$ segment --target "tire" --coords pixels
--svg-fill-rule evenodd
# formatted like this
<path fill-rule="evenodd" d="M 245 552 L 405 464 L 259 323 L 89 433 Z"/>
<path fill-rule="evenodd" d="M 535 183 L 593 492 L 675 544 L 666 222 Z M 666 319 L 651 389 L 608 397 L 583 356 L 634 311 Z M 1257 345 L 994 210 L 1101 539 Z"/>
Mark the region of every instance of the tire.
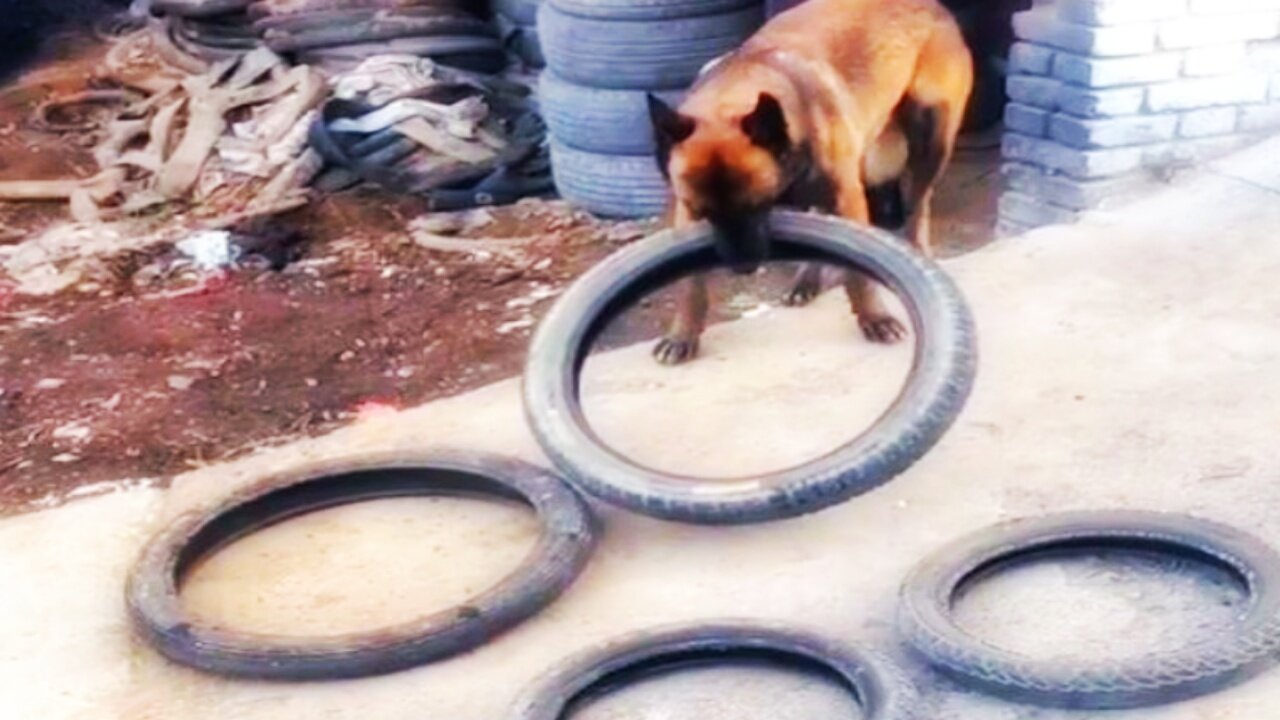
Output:
<path fill-rule="evenodd" d="M 585 18 L 634 21 L 639 20 L 670 20 L 726 13 L 762 4 L 760 0 L 546 0 L 564 13 Z"/>
<path fill-rule="evenodd" d="M 459 38 L 487 38 L 496 40 L 499 36 L 489 23 L 467 16 L 440 16 L 436 17 L 390 17 L 368 22 L 360 22 L 295 32 L 269 30 L 263 34 L 263 42 L 276 53 L 286 53 L 402 39 L 436 38 L 450 39 Z"/>
<path fill-rule="evenodd" d="M 549 70 L 540 74 L 538 91 L 540 106 L 551 133 L 565 146 L 592 153 L 653 156 L 655 150 L 654 135 L 644 91 L 624 90 L 605 90 L 583 86 L 567 81 Z M 654 93 L 673 106 L 678 105 L 684 94 L 682 90 Z"/>
<path fill-rule="evenodd" d="M 560 143 L 557 138 L 551 145 L 553 175 L 557 189 L 562 198 L 589 212 L 603 217 L 632 218 L 659 216 L 667 207 L 669 191 L 653 157 L 649 155 L 640 156 L 596 154 L 570 148 Z"/>
<path fill-rule="evenodd" d="M 898 626 L 905 639 L 934 667 L 991 693 L 1020 702 L 1059 707 L 1097 709 L 1131 708 L 1167 703 L 1211 692 L 1241 681 L 1269 664 L 1280 645 L 1280 555 L 1259 541 L 1236 529 L 1184 516 L 1144 512 L 1116 511 L 1092 513 L 1070 513 L 1000 525 L 974 534 L 940 550 L 914 569 L 902 587 Z M 951 602 L 966 583 L 997 568 L 1001 562 L 1033 552 L 1082 547 L 1150 548 L 1182 557 L 1191 557 L 1226 569 L 1250 589 L 1251 603 L 1238 631 L 1178 651 L 1155 653 L 1132 660 L 1065 661 L 1033 659 L 991 646 L 961 630 L 951 616 Z"/>
<path fill-rule="evenodd" d="M 152 0 L 151 4 L 154 11 L 162 14 L 193 18 L 211 17 L 244 11 L 251 4 L 252 0 Z"/>
<path fill-rule="evenodd" d="M 520 25 L 531 25 L 536 23 L 538 8 L 543 0 L 493 0 L 493 10 Z"/>
<path fill-rule="evenodd" d="M 865 651 L 811 633 L 764 624 L 743 622 L 723 622 L 712 624 L 670 627 L 630 635 L 587 651 L 539 679 L 517 700 L 516 720 L 560 720 L 574 701 L 628 676 L 663 666 L 741 657 L 801 664 L 837 676 L 863 709 L 865 720 L 912 720 L 916 717 L 917 693 L 895 665 L 878 654 Z"/>
<path fill-rule="evenodd" d="M 128 613 L 137 632 L 170 660 L 208 672 L 239 677 L 284 680 L 348 678 L 387 673 L 447 657 L 475 648 L 549 604 L 576 578 L 596 543 L 596 527 L 583 500 L 553 474 L 521 462 L 475 453 L 445 451 L 428 454 L 380 454 L 310 466 L 273 476 L 235 493 L 214 507 L 185 513 L 163 528 L 145 547 L 129 576 L 126 595 Z M 423 495 L 481 495 L 525 502 L 535 510 L 544 526 L 539 541 L 527 559 L 501 582 L 458 607 L 387 628 L 333 637 L 301 638 L 247 633 L 203 625 L 184 612 L 176 591 L 185 574 L 199 559 L 258 529 L 312 511 L 372 499 Z"/>
<path fill-rule="evenodd" d="M 545 65 L 545 59 L 542 52 L 540 39 L 536 24 L 520 24 L 500 15 L 495 18 L 495 22 L 504 45 L 509 53 L 517 57 L 526 68 L 542 69 Z"/>
<path fill-rule="evenodd" d="M 506 67 L 507 59 L 499 40 L 486 37 L 447 36 L 443 37 L 420 37 L 402 38 L 366 43 L 355 43 L 341 46 L 299 51 L 296 56 L 304 63 L 320 65 L 335 69 L 351 69 L 367 58 L 382 54 L 410 54 L 428 58 L 441 65 L 456 69 L 482 73 L 498 73 Z"/>
<path fill-rule="evenodd" d="M 813 512 L 871 490 L 899 474 L 927 452 L 952 424 L 968 397 L 975 375 L 976 345 L 972 318 L 958 289 L 942 270 L 884 231 L 857 226 L 834 217 L 776 210 L 771 216 L 772 260 L 820 259 L 863 269 L 894 291 L 908 308 L 914 326 L 915 360 L 902 393 L 869 430 L 833 452 L 798 467 L 730 482 L 705 482 L 649 469 L 606 448 L 588 426 L 578 398 L 579 374 L 588 347 L 608 320 L 627 306 L 673 278 L 720 264 L 710 229 L 703 224 L 685 231 L 668 231 L 628 247 L 603 261 L 572 285 L 547 314 L 532 338 L 523 387 L 526 416 L 542 448 L 571 482 L 606 501 L 653 517 L 702 524 L 736 524 L 776 520 Z"/>
<path fill-rule="evenodd" d="M 764 13 L 758 4 L 734 12 L 672 20 L 645 20 L 624 22 L 574 17 L 545 2 L 539 12 L 538 24 L 547 65 L 565 79 L 582 85 L 612 89 L 668 90 L 688 87 L 707 62 L 735 49 L 761 25 Z"/>
<path fill-rule="evenodd" d="M 546 64 L 545 57 L 542 51 L 540 37 L 536 25 L 525 25 L 520 27 L 520 33 L 514 44 L 515 53 L 527 67 L 541 70 Z"/>

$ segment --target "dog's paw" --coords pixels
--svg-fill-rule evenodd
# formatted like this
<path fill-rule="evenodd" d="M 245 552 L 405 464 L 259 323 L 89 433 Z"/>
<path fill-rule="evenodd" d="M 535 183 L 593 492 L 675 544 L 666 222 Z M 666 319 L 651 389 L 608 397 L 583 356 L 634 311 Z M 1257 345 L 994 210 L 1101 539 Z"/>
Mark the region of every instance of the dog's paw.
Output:
<path fill-rule="evenodd" d="M 886 315 L 873 315 L 859 318 L 859 325 L 865 337 L 872 342 L 888 344 L 896 343 L 906 337 L 907 331 L 904 325 L 892 316 Z"/>
<path fill-rule="evenodd" d="M 820 289 L 818 282 L 799 281 L 795 283 L 786 293 L 782 299 L 783 304 L 790 307 L 801 307 L 806 305 L 813 301 L 819 293 Z"/>
<path fill-rule="evenodd" d="M 659 363 L 670 366 L 684 363 L 690 361 L 696 356 L 698 348 L 698 340 L 685 340 L 677 338 L 663 337 L 655 346 L 653 350 L 653 356 Z"/>

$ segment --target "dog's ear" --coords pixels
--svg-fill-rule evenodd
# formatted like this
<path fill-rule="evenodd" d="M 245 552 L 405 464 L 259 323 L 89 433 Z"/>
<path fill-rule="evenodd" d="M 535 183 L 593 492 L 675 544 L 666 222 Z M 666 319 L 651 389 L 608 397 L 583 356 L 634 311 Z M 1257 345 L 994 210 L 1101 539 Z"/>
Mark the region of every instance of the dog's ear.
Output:
<path fill-rule="evenodd" d="M 775 154 L 781 154 L 789 148 L 790 142 L 784 110 L 776 97 L 768 93 L 761 93 L 755 109 L 741 119 L 741 129 L 754 144 Z"/>
<path fill-rule="evenodd" d="M 682 142 L 692 135 L 696 127 L 696 120 L 678 112 L 662 100 L 651 93 L 646 93 L 647 104 L 659 147 L 670 148 Z"/>

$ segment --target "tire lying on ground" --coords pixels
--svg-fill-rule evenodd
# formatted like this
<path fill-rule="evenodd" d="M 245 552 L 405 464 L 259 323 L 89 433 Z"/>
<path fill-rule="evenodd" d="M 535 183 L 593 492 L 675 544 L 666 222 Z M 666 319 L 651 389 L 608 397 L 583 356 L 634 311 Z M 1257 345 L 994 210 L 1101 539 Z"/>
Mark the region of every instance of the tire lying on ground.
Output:
<path fill-rule="evenodd" d="M 1094 513 L 1072 513 L 1004 524 L 974 534 L 936 552 L 912 572 L 902 587 L 898 626 L 905 639 L 933 666 L 977 687 L 1011 700 L 1059 707 L 1101 709 L 1130 708 L 1171 702 L 1211 692 L 1240 681 L 1268 666 L 1280 644 L 1280 555 L 1256 539 L 1233 528 L 1184 516 L 1143 512 L 1117 511 Z M 1163 651 L 1129 660 L 1098 660 L 1035 659 L 994 647 L 962 630 L 951 615 L 952 603 L 968 584 L 999 570 L 1000 565 L 1036 554 L 1094 549 L 1124 549 L 1153 551 L 1203 562 L 1227 571 L 1250 592 L 1248 610 L 1235 631 L 1177 650 Z"/>
<path fill-rule="evenodd" d="M 706 63 L 736 48 L 763 23 L 763 9 L 758 3 L 726 13 L 669 20 L 640 20 L 623 22 L 573 16 L 559 10 L 551 3 L 544 3 L 538 13 L 539 35 L 547 65 L 564 79 L 588 86 L 616 89 L 664 90 L 688 87 Z"/>
<path fill-rule="evenodd" d="M 550 70 L 540 74 L 538 90 L 540 107 L 551 133 L 562 144 L 582 151 L 611 155 L 640 155 L 654 157 L 654 133 L 647 108 L 645 91 L 600 89 L 571 83 Z M 654 93 L 674 107 L 683 97 L 683 91 L 667 91 Z"/>
<path fill-rule="evenodd" d="M 668 200 L 668 188 L 652 155 L 609 155 L 586 152 L 568 147 L 558 140 L 551 143 L 552 170 L 557 191 L 567 201 L 594 214 L 606 217 L 632 218 L 657 216 L 665 210 Z"/>
<path fill-rule="evenodd" d="M 707 482 L 650 469 L 616 453 L 602 442 L 587 424 L 578 394 L 581 370 L 592 342 L 612 317 L 648 293 L 683 274 L 718 265 L 711 232 L 704 224 L 682 232 L 667 231 L 628 247 L 601 262 L 569 288 L 542 321 L 532 340 L 523 386 L 526 416 L 542 448 L 571 482 L 606 501 L 640 513 L 684 522 L 725 524 L 767 521 L 813 512 L 876 488 L 907 468 L 929 450 L 953 422 L 968 396 L 975 374 L 976 350 L 972 318 L 957 288 L 939 268 L 887 233 L 825 216 L 775 210 L 770 220 L 774 260 L 822 260 L 865 270 L 893 290 L 909 311 L 914 329 L 915 360 L 902 392 L 871 428 L 835 451 L 796 468 L 736 480 Z"/>
<path fill-rule="evenodd" d="M 547 0 L 565 13 L 581 17 L 611 20 L 666 20 L 702 16 L 730 12 L 754 5 L 761 5 L 760 0 Z M 498 0 L 499 5 L 510 0 Z"/>
<path fill-rule="evenodd" d="M 516 720 L 561 720 L 576 700 L 627 678 L 666 666 L 737 659 L 764 659 L 822 672 L 834 678 L 855 697 L 866 720 L 914 720 L 917 701 L 915 690 L 893 664 L 880 656 L 811 633 L 768 625 L 739 622 L 672 627 L 634 634 L 587 651 L 541 678 L 519 700 L 515 714 Z"/>
<path fill-rule="evenodd" d="M 205 671 L 232 676 L 284 680 L 347 678 L 392 672 L 473 649 L 549 604 L 577 577 L 594 547 L 597 532 L 586 505 L 574 491 L 549 472 L 520 462 L 477 453 L 442 451 L 425 454 L 381 454 L 305 467 L 268 478 L 238 492 L 210 508 L 191 511 L 177 517 L 148 543 L 130 573 L 125 599 L 131 620 L 138 633 L 171 660 Z M 522 502 L 532 507 L 543 524 L 539 540 L 525 561 L 499 583 L 460 606 L 389 627 L 343 635 L 312 638 L 249 633 L 203 625 L 184 611 L 177 592 L 185 574 L 202 559 L 251 532 L 299 515 L 345 504 L 383 498 L 430 495 L 475 496 Z"/>

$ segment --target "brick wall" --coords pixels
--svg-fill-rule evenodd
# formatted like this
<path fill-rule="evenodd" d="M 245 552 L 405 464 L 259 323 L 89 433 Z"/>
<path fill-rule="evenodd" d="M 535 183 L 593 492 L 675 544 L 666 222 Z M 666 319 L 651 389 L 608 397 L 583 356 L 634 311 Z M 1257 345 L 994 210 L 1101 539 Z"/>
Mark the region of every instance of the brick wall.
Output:
<path fill-rule="evenodd" d="M 1236 149 L 1280 128 L 1280 0 L 1038 0 L 1033 8 L 1013 16 L 1018 41 L 1010 51 L 1004 151 L 1006 188 L 1000 203 L 1000 231 L 1007 235 L 1043 225 L 1073 221 L 1081 211 L 1118 204 L 1175 170 Z"/>

